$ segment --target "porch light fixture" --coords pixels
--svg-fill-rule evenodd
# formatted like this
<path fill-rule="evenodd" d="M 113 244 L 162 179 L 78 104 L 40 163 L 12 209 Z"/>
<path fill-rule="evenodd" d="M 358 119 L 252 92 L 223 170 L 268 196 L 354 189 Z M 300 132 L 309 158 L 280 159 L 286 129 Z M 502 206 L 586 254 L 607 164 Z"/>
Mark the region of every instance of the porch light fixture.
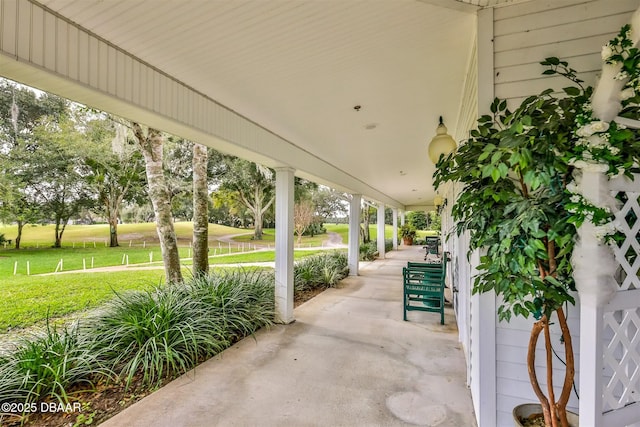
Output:
<path fill-rule="evenodd" d="M 444 199 L 438 194 L 434 197 L 434 201 L 433 202 L 436 207 L 437 208 L 438 208 L 444 204 Z"/>
<path fill-rule="evenodd" d="M 456 149 L 457 145 L 454 139 L 447 133 L 447 129 L 443 122 L 442 116 L 440 116 L 436 134 L 429 144 L 428 151 L 429 157 L 434 164 L 436 164 L 443 154 L 445 157 Z"/>

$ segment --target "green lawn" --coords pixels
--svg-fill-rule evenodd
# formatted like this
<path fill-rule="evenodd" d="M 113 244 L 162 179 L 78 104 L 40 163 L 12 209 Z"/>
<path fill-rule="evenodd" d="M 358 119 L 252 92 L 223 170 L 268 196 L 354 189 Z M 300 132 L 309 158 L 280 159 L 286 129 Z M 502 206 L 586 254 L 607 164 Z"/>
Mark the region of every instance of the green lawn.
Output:
<path fill-rule="evenodd" d="M 53 226 L 27 226 L 24 231 L 23 240 L 25 249 L 0 249 L 0 294 L 3 298 L 3 308 L 0 312 L 0 333 L 12 328 L 26 327 L 42 321 L 48 314 L 52 319 L 95 307 L 114 296 L 113 291 L 120 292 L 132 289 L 148 289 L 164 281 L 164 269 L 109 272 L 82 272 L 83 268 L 100 267 L 119 265 L 124 263 L 149 265 L 151 253 L 155 265 L 161 266 L 161 255 L 158 245 L 152 243 L 156 237 L 155 224 L 124 224 L 119 227 L 121 248 L 105 248 L 104 239 L 108 233 L 107 225 L 68 226 L 63 239 L 63 248 L 51 249 Z M 211 224 L 210 229 L 210 265 L 231 263 L 270 262 L 275 260 L 275 250 L 250 251 L 256 243 L 265 247 L 265 243 L 273 245 L 275 230 L 266 228 L 263 242 L 251 241 L 252 231 Z M 176 231 L 181 241 L 180 254 L 182 258 L 190 258 L 191 223 L 176 223 Z M 343 243 L 348 243 L 348 224 L 326 224 L 326 230 L 342 235 Z M 301 247 L 320 247 L 328 235 L 324 234 L 312 237 L 304 237 Z M 78 272 L 43 276 L 38 274 L 53 272 L 58 264 L 62 258 L 64 271 L 77 270 Z M 7 238 L 15 238 L 15 226 L 0 226 L 0 233 L 4 233 Z M 232 244 L 216 241 L 217 236 L 241 234 Z M 296 250 L 295 259 L 316 254 L 321 250 Z M 183 259 L 185 278 L 189 275 L 190 259 Z M 385 226 L 385 237 L 390 238 L 392 234 L 392 226 Z M 371 237 L 376 238 L 376 225 L 371 225 Z M 419 236 L 423 237 L 429 232 L 418 232 Z M 31 276 L 27 276 L 27 261 L 29 266 Z M 232 254 L 219 256 L 231 250 Z M 16 275 L 12 274 L 17 263 Z"/>
<path fill-rule="evenodd" d="M 164 276 L 164 269 L 144 271 L 129 271 L 105 273 L 88 273 L 66 274 L 32 277 L 16 277 L 0 279 L 0 293 L 3 298 L 3 308 L 0 312 L 0 334 L 10 328 L 30 326 L 41 321 L 46 318 L 47 314 L 52 318 L 60 317 L 76 312 L 95 307 L 114 296 L 113 291 L 120 292 L 135 289 L 149 289 L 161 282 Z"/>
<path fill-rule="evenodd" d="M 53 319 L 98 306 L 114 296 L 113 291 L 120 292 L 136 289 L 148 289 L 164 282 L 164 269 L 159 268 L 152 270 L 137 270 L 87 273 L 83 272 L 33 276 L 6 274 L 0 274 L 0 294 L 3 298 L 3 308 L 0 312 L 0 334 L 12 328 L 26 327 L 43 321 L 47 315 Z M 210 257 L 210 265 L 232 263 L 269 262 L 275 260 L 275 250 L 264 250 L 222 256 Z M 48 260 L 52 259 L 46 252 L 63 253 L 69 255 L 68 259 L 72 259 L 75 253 L 76 261 L 90 249 L 79 249 L 57 250 L 47 249 L 35 250 L 13 251 L 19 254 L 33 252 L 41 255 L 42 266 Z M 296 260 L 322 252 L 322 250 L 296 250 L 294 254 Z M 184 263 L 183 275 L 188 278 L 190 274 L 190 261 Z M 154 264 L 161 266 L 160 262 Z"/>

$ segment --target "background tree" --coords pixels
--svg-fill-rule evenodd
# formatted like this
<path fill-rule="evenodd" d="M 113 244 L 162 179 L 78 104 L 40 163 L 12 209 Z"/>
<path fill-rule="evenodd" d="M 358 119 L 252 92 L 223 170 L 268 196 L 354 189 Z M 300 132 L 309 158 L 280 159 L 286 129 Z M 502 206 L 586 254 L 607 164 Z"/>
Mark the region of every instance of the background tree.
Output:
<path fill-rule="evenodd" d="M 312 199 L 316 209 L 317 214 L 321 217 L 323 221 L 340 216 L 346 216 L 348 212 L 348 202 L 344 194 L 330 188 L 323 186 L 318 186 L 312 194 Z"/>
<path fill-rule="evenodd" d="M 42 119 L 34 129 L 34 143 L 26 150 L 22 151 L 22 169 L 17 173 L 19 181 L 25 185 L 24 193 L 33 197 L 40 204 L 43 213 L 49 218 L 53 217 L 55 237 L 54 247 L 61 247 L 63 234 L 70 219 L 79 214 L 81 210 L 92 206 L 95 201 L 90 187 L 87 183 L 82 154 L 86 142 L 84 136 L 79 130 L 82 120 L 81 115 L 73 113 L 73 117 L 62 117 L 58 119 L 48 116 Z"/>
<path fill-rule="evenodd" d="M 427 214 L 423 211 L 409 211 L 407 214 L 407 223 L 417 230 L 428 230 L 428 223 Z"/>
<path fill-rule="evenodd" d="M 374 213 L 375 209 L 371 203 L 363 200 L 363 204 L 361 216 L 362 222 L 360 230 L 363 243 L 368 243 L 371 241 L 370 234 L 370 227 L 371 219 Z"/>
<path fill-rule="evenodd" d="M 440 231 L 441 229 L 441 216 L 438 212 L 434 211 L 430 211 L 429 214 L 429 229 L 431 230 Z"/>
<path fill-rule="evenodd" d="M 298 237 L 298 243 L 301 243 L 302 237 L 306 230 L 310 227 L 314 220 L 315 214 L 315 208 L 312 201 L 308 199 L 304 199 L 300 201 L 295 203 L 294 208 L 294 228 L 295 232 Z"/>
<path fill-rule="evenodd" d="M 88 125 L 88 135 L 92 142 L 89 156 L 84 160 L 89 172 L 87 178 L 97 195 L 97 210 L 106 217 L 109 225 L 109 247 L 119 247 L 117 229 L 120 216 L 120 210 L 123 203 L 127 201 L 132 201 L 143 193 L 144 179 L 144 168 L 141 155 L 134 145 L 129 143 L 127 136 L 128 128 L 119 122 L 103 116 L 98 116 Z"/>
<path fill-rule="evenodd" d="M 207 159 L 208 161 L 207 147 L 196 143 L 193 146 L 193 248 L 193 276 L 206 275 L 209 269 L 208 254 L 208 203 L 209 201 L 208 192 Z"/>
<path fill-rule="evenodd" d="M 145 166 L 149 196 L 153 205 L 156 221 L 156 225 L 161 247 L 167 282 L 179 283 L 183 281 L 177 244 L 177 240 L 174 228 L 170 204 L 170 194 L 164 179 L 163 156 L 163 148 L 164 138 L 160 131 L 149 127 L 146 134 L 138 123 L 133 122 L 132 127 L 145 161 Z"/>
<path fill-rule="evenodd" d="M 17 234 L 14 241 L 16 249 L 20 248 L 23 226 L 29 223 L 37 223 L 43 216 L 42 207 L 36 199 L 36 194 L 32 191 L 26 191 L 32 173 L 21 163 L 33 153 L 37 145 L 34 135 L 34 129 L 45 116 L 54 121 L 67 114 L 67 104 L 65 100 L 54 95 L 44 93 L 39 95 L 33 90 L 5 79 L 0 79 L 0 152 L 2 159 L 0 166 L 4 179 L 0 189 L 0 217 L 4 221 L 17 223 Z"/>
<path fill-rule="evenodd" d="M 225 171 L 218 178 L 220 190 L 225 191 L 248 209 L 254 221 L 254 240 L 261 240 L 263 232 L 263 222 L 265 213 L 271 206 L 275 199 L 275 187 L 274 173 L 269 168 L 235 157 L 226 157 L 224 163 Z"/>
<path fill-rule="evenodd" d="M 193 209 L 193 167 L 192 163 L 193 159 L 193 142 L 172 136 L 168 136 L 165 141 L 163 150 L 164 156 L 163 160 L 165 181 L 169 194 L 172 212 L 174 217 L 186 221 L 192 220 L 194 214 Z"/>

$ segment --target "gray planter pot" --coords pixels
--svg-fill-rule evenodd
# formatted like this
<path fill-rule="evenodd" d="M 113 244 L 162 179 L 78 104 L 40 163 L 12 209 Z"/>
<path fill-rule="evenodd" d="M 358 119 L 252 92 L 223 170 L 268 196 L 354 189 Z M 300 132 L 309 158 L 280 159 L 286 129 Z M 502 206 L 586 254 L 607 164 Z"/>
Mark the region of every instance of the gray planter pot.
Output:
<path fill-rule="evenodd" d="M 540 404 L 527 403 L 529 404 L 522 404 L 517 406 L 513 409 L 514 427 L 522 427 L 523 425 L 519 420 L 522 418 L 527 418 L 533 414 L 542 414 L 542 408 Z M 572 413 L 574 412 L 567 411 L 567 419 L 569 423 L 570 427 L 578 427 L 579 423 L 578 414 Z"/>

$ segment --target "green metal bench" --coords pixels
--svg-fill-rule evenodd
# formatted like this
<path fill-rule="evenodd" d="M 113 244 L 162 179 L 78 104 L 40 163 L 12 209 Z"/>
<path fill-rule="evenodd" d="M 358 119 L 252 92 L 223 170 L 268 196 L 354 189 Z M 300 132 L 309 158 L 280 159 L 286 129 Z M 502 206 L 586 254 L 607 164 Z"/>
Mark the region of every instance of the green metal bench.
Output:
<path fill-rule="evenodd" d="M 436 312 L 440 313 L 440 323 L 444 325 L 444 294 L 446 271 L 446 257 L 443 257 L 443 262 L 440 264 L 418 263 L 408 263 L 407 267 L 403 268 L 403 291 L 404 295 L 403 308 L 403 319 L 407 321 L 407 311 L 417 311 Z"/>

